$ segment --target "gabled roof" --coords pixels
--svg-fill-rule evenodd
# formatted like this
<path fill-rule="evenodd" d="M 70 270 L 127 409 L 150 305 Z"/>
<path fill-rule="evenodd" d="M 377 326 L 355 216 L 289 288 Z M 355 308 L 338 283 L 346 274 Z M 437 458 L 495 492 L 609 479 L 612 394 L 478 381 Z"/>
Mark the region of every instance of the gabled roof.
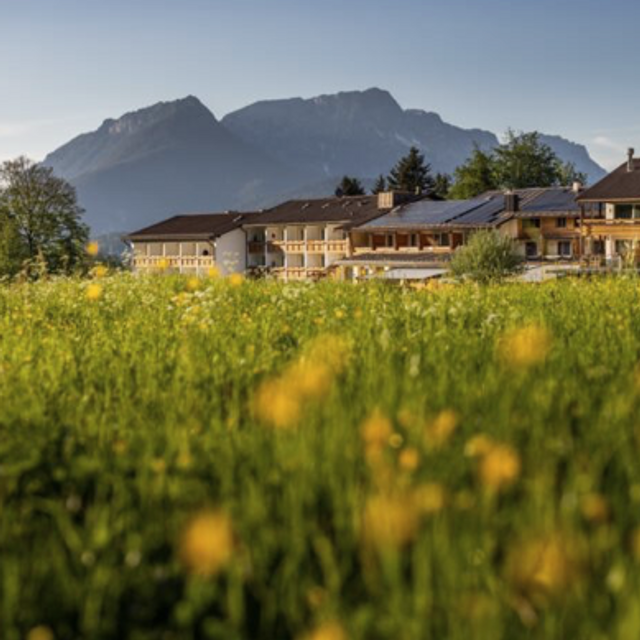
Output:
<path fill-rule="evenodd" d="M 482 228 L 493 227 L 513 218 L 558 217 L 579 217 L 580 209 L 575 200 L 575 194 L 571 188 L 565 187 L 547 188 L 518 190 L 514 192 L 519 198 L 519 209 L 515 212 L 506 211 L 505 193 L 501 191 L 491 191 L 473 199 L 441 202 L 426 200 L 405 204 L 358 227 L 364 231 L 389 230 L 394 229 L 417 230 L 435 228 L 444 230 L 454 228 Z"/>
<path fill-rule="evenodd" d="M 378 209 L 378 196 L 352 196 L 350 197 L 336 197 L 316 199 L 291 200 L 257 214 L 247 223 L 255 225 L 280 224 L 347 223 L 355 223 L 360 224 L 374 217 L 381 215 L 386 211 Z"/>
<path fill-rule="evenodd" d="M 150 226 L 129 234 L 128 238 L 132 240 L 144 240 L 174 238 L 187 239 L 214 239 L 238 228 L 246 221 L 252 218 L 255 214 L 230 212 L 224 213 L 178 215 Z"/>
<path fill-rule="evenodd" d="M 640 159 L 633 159 L 633 171 L 629 171 L 626 162 L 590 188 L 584 191 L 578 198 L 579 203 L 589 202 L 640 201 Z"/>

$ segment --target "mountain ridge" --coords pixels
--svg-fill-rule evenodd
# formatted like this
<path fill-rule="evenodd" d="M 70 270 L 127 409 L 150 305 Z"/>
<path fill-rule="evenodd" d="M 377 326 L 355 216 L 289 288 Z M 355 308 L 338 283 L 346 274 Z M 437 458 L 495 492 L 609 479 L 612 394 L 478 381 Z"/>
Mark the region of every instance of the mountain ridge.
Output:
<path fill-rule="evenodd" d="M 77 187 L 81 204 L 87 209 L 87 220 L 96 233 L 130 230 L 180 212 L 198 210 L 259 209 L 287 196 L 330 195 L 330 186 L 346 173 L 367 181 L 380 174 L 386 174 L 411 145 L 419 146 L 434 170 L 450 173 L 471 154 L 475 145 L 488 151 L 499 143 L 496 134 L 479 128 L 467 129 L 446 122 L 438 113 L 419 109 L 403 109 L 388 90 L 372 89 L 325 94 L 310 99 L 294 98 L 258 101 L 219 119 L 193 94 L 174 101 L 165 101 L 104 120 L 96 130 L 78 135 L 47 156 L 43 162 Z M 586 147 L 557 136 L 540 136 L 562 157 L 597 179 L 606 172 L 589 157 Z"/>

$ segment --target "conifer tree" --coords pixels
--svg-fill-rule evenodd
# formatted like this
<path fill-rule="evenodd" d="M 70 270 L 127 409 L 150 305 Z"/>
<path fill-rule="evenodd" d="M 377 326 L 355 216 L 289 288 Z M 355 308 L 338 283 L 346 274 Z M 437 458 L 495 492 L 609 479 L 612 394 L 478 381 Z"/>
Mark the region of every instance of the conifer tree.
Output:
<path fill-rule="evenodd" d="M 387 181 L 388 186 L 390 190 L 399 191 L 404 191 L 414 193 L 421 193 L 431 191 L 434 186 L 434 180 L 431 174 L 431 168 L 430 164 L 426 163 L 424 156 L 417 147 L 411 147 L 409 153 L 404 157 L 400 159 L 396 165 L 391 171 Z"/>
<path fill-rule="evenodd" d="M 345 175 L 336 189 L 334 194 L 338 197 L 351 196 L 358 196 L 365 195 L 365 190 L 359 179 Z"/>
<path fill-rule="evenodd" d="M 387 189 L 386 179 L 382 174 L 377 178 L 371 193 L 374 195 L 385 192 Z"/>
<path fill-rule="evenodd" d="M 452 185 L 451 177 L 445 173 L 437 173 L 434 180 L 433 195 L 439 198 L 447 199 Z"/>

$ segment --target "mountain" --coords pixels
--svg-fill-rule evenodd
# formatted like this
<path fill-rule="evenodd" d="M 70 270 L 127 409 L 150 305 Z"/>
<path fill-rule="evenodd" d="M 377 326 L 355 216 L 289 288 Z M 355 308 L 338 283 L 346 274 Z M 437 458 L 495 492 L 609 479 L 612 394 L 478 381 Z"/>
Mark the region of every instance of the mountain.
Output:
<path fill-rule="evenodd" d="M 560 136 L 555 136 L 542 134 L 540 137 L 541 142 L 548 145 L 556 154 L 559 157 L 566 162 L 572 162 L 580 172 L 584 173 L 588 176 L 590 185 L 597 182 L 608 173 L 591 158 L 587 149 L 585 146 L 570 141 Z"/>
<path fill-rule="evenodd" d="M 307 197 L 331 194 L 341 175 L 352 174 L 367 183 L 380 174 L 385 174 L 412 145 L 420 147 L 434 171 L 451 173 L 470 156 L 475 144 L 488 151 L 499 143 L 495 134 L 479 129 L 465 129 L 446 123 L 438 114 L 416 109 L 403 109 L 389 93 L 376 88 L 305 99 L 299 98 L 258 102 L 227 115 L 220 121 L 195 97 L 161 103 L 104 122 L 96 131 L 81 135 L 48 156 L 43 162 L 76 186 L 94 234 L 136 229 L 178 212 L 217 211 L 232 209 L 250 210 L 269 206 L 289 197 Z M 586 148 L 555 135 L 541 137 L 564 160 L 570 160 L 594 182 L 606 173 L 589 156 Z"/>
<path fill-rule="evenodd" d="M 87 211 L 87 221 L 95 233 L 129 230 L 149 224 L 163 217 L 182 211 L 203 211 L 232 209 L 242 204 L 243 199 L 253 200 L 255 191 L 263 197 L 284 189 L 293 171 L 236 136 L 218 122 L 214 115 L 196 98 L 189 97 L 175 102 L 161 103 L 123 116 L 116 120 L 106 120 L 96 131 L 79 136 L 45 158 L 44 163 L 76 186 L 81 204 Z"/>
<path fill-rule="evenodd" d="M 307 172 L 309 180 L 340 176 L 346 173 L 362 177 L 370 177 L 385 174 L 412 145 L 420 147 L 435 170 L 451 172 L 472 153 L 474 143 L 485 149 L 493 148 L 498 142 L 495 134 L 477 129 L 466 130 L 446 123 L 436 114 L 418 110 L 403 110 L 388 92 L 376 88 L 361 92 L 348 92 L 322 96 L 308 100 L 296 99 L 259 102 L 228 115 L 222 120 L 222 124 L 239 137 L 260 148 L 267 149 L 280 160 L 291 162 Z"/>

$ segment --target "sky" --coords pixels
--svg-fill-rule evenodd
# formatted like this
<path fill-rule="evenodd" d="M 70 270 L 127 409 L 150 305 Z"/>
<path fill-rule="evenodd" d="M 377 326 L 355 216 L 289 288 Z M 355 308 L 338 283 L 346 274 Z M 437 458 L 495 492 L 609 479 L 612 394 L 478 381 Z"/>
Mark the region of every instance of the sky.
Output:
<path fill-rule="evenodd" d="M 557 134 L 586 145 L 595 159 L 608 169 L 622 163 L 628 146 L 640 149 L 640 73 L 636 54 L 640 13 L 639 0 L 0 0 L 0 161 L 23 154 L 38 160 L 79 133 L 96 129 L 103 120 L 160 101 L 196 94 L 218 117 L 258 100 L 323 94 L 376 86 L 390 91 L 403 107 L 434 111 L 453 124 L 502 132 L 508 128 Z"/>

